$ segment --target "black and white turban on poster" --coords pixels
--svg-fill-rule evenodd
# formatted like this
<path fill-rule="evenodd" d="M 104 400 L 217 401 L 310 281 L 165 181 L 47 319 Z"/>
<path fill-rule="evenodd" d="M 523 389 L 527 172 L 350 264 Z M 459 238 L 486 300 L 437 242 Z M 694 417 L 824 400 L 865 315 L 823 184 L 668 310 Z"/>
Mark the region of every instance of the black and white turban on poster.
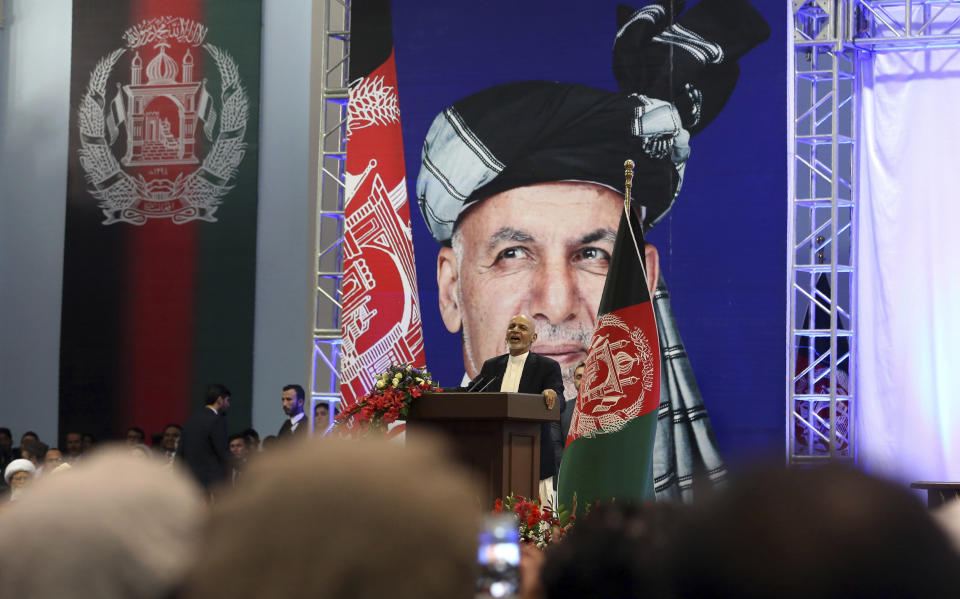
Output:
<path fill-rule="evenodd" d="M 435 118 L 425 139 L 417 185 L 418 203 L 433 237 L 448 245 L 459 219 L 474 203 L 511 188 L 552 181 L 590 181 L 623 194 L 625 159 L 631 159 L 636 163 L 633 185 L 633 198 L 642 206 L 644 226 L 648 229 L 667 213 L 681 187 L 691 138 L 717 116 L 731 95 L 739 74 L 738 59 L 769 36 L 769 26 L 747 0 L 704 0 L 683 14 L 683 1 L 660 0 L 636 11 L 620 6 L 613 56 L 614 73 L 620 89 L 617 93 L 575 84 L 533 81 L 510 83 L 488 88 L 456 102 Z"/>

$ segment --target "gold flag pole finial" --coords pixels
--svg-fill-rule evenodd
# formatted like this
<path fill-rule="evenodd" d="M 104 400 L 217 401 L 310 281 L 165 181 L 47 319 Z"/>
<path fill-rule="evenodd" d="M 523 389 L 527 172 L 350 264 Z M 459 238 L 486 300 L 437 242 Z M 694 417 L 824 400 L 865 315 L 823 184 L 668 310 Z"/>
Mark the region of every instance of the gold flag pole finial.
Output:
<path fill-rule="evenodd" d="M 629 159 L 624 162 L 625 175 L 624 198 L 624 215 L 631 239 L 633 243 L 644 279 L 646 278 L 646 274 L 644 253 L 640 251 L 641 247 L 637 240 L 636 234 L 633 229 L 631 216 L 631 206 L 632 184 L 633 180 L 635 163 Z"/>

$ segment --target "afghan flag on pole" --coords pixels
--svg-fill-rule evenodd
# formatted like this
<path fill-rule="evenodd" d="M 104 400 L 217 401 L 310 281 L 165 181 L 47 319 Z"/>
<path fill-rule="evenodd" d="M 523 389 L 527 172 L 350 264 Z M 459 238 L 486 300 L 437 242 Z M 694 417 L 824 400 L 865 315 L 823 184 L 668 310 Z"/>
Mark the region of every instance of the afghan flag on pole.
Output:
<path fill-rule="evenodd" d="M 250 426 L 256 253 L 261 0 L 76 0 L 73 9 L 69 149 L 61 330 L 59 432 L 90 432 L 102 438 L 116 438 L 126 427 L 137 426 L 152 434 L 185 419 L 193 406 L 201 404 L 206 383 L 224 383 L 234 393 L 230 424 L 235 431 Z"/>
<path fill-rule="evenodd" d="M 347 180 L 343 250 L 344 254 L 341 324 L 343 337 L 340 370 L 342 401 L 349 406 L 372 389 L 377 376 L 394 364 L 408 364 L 424 368 L 425 362 L 403 154 L 390 7 L 389 0 L 356 0 L 351 4 L 350 85 L 348 105 Z"/>
<path fill-rule="evenodd" d="M 655 501 L 652 464 L 660 390 L 660 355 L 655 317 L 646 279 L 643 256 L 644 241 L 641 226 L 635 213 L 626 205 L 621 218 L 598 312 L 600 316 L 592 340 L 559 474 L 558 504 L 570 508 L 575 496 L 578 505 L 589 505 L 596 501 L 624 500 Z"/>

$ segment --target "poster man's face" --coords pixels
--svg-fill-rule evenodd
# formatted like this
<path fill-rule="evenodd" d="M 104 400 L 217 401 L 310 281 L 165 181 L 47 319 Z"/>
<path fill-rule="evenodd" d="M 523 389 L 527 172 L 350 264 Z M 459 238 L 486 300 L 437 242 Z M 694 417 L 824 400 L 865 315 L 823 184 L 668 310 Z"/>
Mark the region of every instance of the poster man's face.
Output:
<path fill-rule="evenodd" d="M 589 183 L 558 182 L 527 186 L 500 193 L 478 204 L 463 218 L 451 248 L 442 248 L 438 257 L 438 280 L 440 311 L 447 329 L 453 333 L 463 329 L 465 370 L 471 378 L 476 376 L 484 360 L 506 352 L 502 326 L 512 315 L 526 314 L 533 320 L 537 335 L 531 351 L 556 359 L 563 369 L 569 392 L 572 392 L 572 369 L 586 358 L 622 207 L 622 198 L 614 191 Z"/>

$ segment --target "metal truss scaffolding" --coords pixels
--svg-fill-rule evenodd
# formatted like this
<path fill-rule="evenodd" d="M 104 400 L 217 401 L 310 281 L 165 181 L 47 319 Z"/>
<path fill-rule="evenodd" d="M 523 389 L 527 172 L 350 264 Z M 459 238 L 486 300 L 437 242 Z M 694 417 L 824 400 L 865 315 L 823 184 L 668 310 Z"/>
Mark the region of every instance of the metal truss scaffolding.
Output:
<path fill-rule="evenodd" d="M 339 323 L 341 283 L 343 271 L 342 248 L 344 227 L 347 102 L 349 81 L 349 44 L 350 0 L 323 0 L 321 5 L 323 29 L 319 47 L 319 64 L 323 71 L 319 74 L 320 108 L 316 182 L 315 263 L 315 312 L 311 385 L 312 405 L 319 401 L 329 402 L 333 409 L 340 400 L 338 376 L 341 336 Z"/>
<path fill-rule="evenodd" d="M 836 460 L 856 460 L 856 410 L 870 408 L 859 404 L 855 395 L 856 303 L 857 152 L 859 67 L 870 53 L 960 46 L 960 0 L 792 0 L 793 30 L 791 59 L 793 72 L 789 120 L 791 143 L 788 273 L 786 455 L 791 465 Z"/>

